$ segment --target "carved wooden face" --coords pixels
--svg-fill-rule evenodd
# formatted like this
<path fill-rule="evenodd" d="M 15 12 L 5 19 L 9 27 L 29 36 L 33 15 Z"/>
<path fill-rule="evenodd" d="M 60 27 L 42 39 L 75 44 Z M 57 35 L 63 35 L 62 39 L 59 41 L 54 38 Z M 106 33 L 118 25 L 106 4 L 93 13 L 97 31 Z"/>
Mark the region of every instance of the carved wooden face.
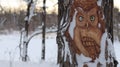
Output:
<path fill-rule="evenodd" d="M 91 57 L 93 61 L 98 57 L 99 57 L 100 51 L 100 45 L 101 37 L 104 32 L 105 28 L 103 14 L 101 10 L 100 11 L 100 7 L 97 6 L 97 0 L 74 0 L 74 2 L 71 7 L 70 12 L 70 18 L 69 18 L 71 22 L 74 18 L 73 19 L 74 14 L 75 14 L 76 19 L 75 18 L 76 22 L 75 22 L 76 24 L 76 25 L 74 29 L 74 33 L 73 40 L 71 37 L 68 31 L 69 27 L 68 25 L 68 28 L 65 33 L 65 35 L 68 41 L 70 41 L 70 45 L 75 53 L 80 54 L 82 54 L 88 57 Z M 76 15 L 75 12 L 76 13 L 77 10 L 77 14 Z"/>
<path fill-rule="evenodd" d="M 92 58 L 93 60 L 97 58 L 95 57 L 98 57 L 100 52 L 100 43 L 101 37 L 103 33 L 101 26 L 105 24 L 103 23 L 102 25 L 102 22 L 99 22 L 98 8 L 96 7 L 93 8 L 88 11 L 85 11 L 79 7 L 75 9 L 77 10 L 76 20 L 76 26 L 74 30 L 74 40 L 75 44 L 78 48 L 80 52 L 79 54 L 83 53 L 84 55 Z"/>

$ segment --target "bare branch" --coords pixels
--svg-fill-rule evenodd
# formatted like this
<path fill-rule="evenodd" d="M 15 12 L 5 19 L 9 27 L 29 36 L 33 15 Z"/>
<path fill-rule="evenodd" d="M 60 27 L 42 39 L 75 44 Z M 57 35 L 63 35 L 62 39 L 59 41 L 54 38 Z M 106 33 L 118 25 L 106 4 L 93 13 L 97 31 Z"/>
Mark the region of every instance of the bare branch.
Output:
<path fill-rule="evenodd" d="M 0 26 L 4 26 L 3 25 L 6 21 L 8 19 L 4 18 L 1 18 L 0 22 Z"/>

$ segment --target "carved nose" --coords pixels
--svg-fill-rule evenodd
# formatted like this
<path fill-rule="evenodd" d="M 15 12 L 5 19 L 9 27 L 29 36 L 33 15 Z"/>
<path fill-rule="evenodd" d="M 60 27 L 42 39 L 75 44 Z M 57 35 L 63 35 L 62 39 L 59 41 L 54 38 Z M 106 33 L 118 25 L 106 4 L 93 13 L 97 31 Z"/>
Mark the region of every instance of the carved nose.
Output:
<path fill-rule="evenodd" d="M 89 26 L 88 22 L 87 24 L 86 22 L 85 27 L 88 28 Z"/>

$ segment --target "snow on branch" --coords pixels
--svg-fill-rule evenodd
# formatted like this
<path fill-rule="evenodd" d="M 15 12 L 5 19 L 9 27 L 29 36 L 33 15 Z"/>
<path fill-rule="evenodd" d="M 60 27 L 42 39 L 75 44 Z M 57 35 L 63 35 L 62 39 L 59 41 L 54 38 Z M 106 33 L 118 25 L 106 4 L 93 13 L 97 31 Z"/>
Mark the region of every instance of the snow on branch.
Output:
<path fill-rule="evenodd" d="M 27 44 L 29 44 L 30 40 L 35 36 L 41 34 L 41 30 L 35 32 L 30 36 L 28 37 Z"/>
<path fill-rule="evenodd" d="M 42 30 L 37 30 L 39 31 L 36 31 L 28 37 L 27 41 L 26 41 L 28 45 L 30 41 L 33 37 L 34 37 L 42 33 Z M 54 30 L 50 31 L 52 30 L 47 30 L 46 33 L 52 33 L 56 32 L 56 29 Z"/>

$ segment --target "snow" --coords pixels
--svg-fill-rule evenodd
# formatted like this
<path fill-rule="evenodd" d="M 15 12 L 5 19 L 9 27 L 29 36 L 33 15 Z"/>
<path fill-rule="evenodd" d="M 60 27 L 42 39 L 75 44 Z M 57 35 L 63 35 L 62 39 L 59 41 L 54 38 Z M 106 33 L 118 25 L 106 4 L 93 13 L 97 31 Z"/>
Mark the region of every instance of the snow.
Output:
<path fill-rule="evenodd" d="M 107 39 L 107 41 L 109 45 L 108 46 L 108 50 L 109 52 L 112 56 L 113 57 L 116 59 L 116 56 L 114 52 L 114 50 L 115 52 L 114 47 L 111 40 L 109 39 Z"/>
<path fill-rule="evenodd" d="M 105 49 L 106 43 L 107 33 L 105 32 L 102 37 L 101 40 L 101 49 L 100 47 L 101 52 L 99 58 L 100 63 L 105 66 L 107 66 L 103 64 L 106 64 L 105 55 Z"/>
<path fill-rule="evenodd" d="M 31 14 L 28 16 L 26 16 L 24 20 L 30 22 L 31 18 L 35 15 L 34 12 L 35 7 L 35 3 L 34 2 L 32 3 L 31 4 L 29 13 Z M 29 3 L 30 3 L 30 2 L 29 1 Z"/>
<path fill-rule="evenodd" d="M 70 62 L 72 65 L 72 58 L 69 47 L 69 43 L 67 42 L 65 42 L 65 54 L 64 59 L 65 57 L 64 61 L 66 61 L 67 56 L 69 56 Z M 65 36 L 64 39 L 63 37 L 64 41 L 66 41 Z"/>
<path fill-rule="evenodd" d="M 56 64 L 57 62 L 57 51 L 58 53 L 57 48 L 58 48 L 56 42 L 56 33 L 48 33 L 46 36 L 46 60 L 44 61 L 41 60 L 41 46 L 42 42 L 41 44 L 42 40 L 41 42 L 42 38 L 41 35 L 38 35 L 34 37 L 33 38 L 30 42 L 28 48 L 28 55 L 30 60 L 27 62 L 21 62 L 19 54 L 19 49 L 18 44 L 19 46 L 19 40 L 20 34 L 18 32 L 14 32 L 16 33 L 13 33 L 5 35 L 4 34 L 0 35 L 0 67 L 58 67 L 60 66 Z M 116 41 L 115 39 L 114 44 L 116 55 L 116 57 L 119 62 L 120 63 L 120 52 L 119 54 L 120 48 L 120 43 L 117 39 Z M 84 62 L 86 62 L 90 60 L 90 58 L 86 57 L 83 55 L 77 55 L 77 57 L 82 57 L 81 59 L 79 58 L 76 60 L 83 63 Z M 90 65 L 93 67 L 95 67 L 96 64 L 94 66 L 92 63 L 87 64 Z M 103 38 L 106 39 L 107 34 L 104 34 Z M 98 57 L 97 60 L 94 62 L 97 63 L 99 61 L 100 61 Z M 103 59 L 101 59 L 101 62 L 103 62 Z M 119 63 L 118 67 L 120 67 L 120 65 Z M 108 42 L 110 42 L 109 40 L 108 38 Z M 114 48 L 110 48 L 110 50 L 112 49 Z M 101 55 L 103 56 L 102 53 Z M 84 61 L 79 61 L 82 60 Z M 68 49 L 67 47 L 66 49 Z M 113 55 L 114 57 L 114 54 Z"/>
<path fill-rule="evenodd" d="M 83 67 L 84 63 L 87 62 L 91 61 L 91 58 L 87 57 L 86 58 L 83 54 L 79 55 L 77 54 L 76 56 L 78 64 L 78 67 Z"/>
<path fill-rule="evenodd" d="M 76 17 L 77 11 L 76 9 L 73 17 L 72 22 L 70 22 L 69 32 L 71 37 L 72 39 L 74 35 L 74 29 L 76 25 L 75 21 L 76 23 Z"/>
<path fill-rule="evenodd" d="M 101 24 L 99 22 L 98 27 L 99 28 L 101 28 Z"/>
<path fill-rule="evenodd" d="M 25 57 L 27 54 L 27 45 L 26 45 L 28 38 L 26 35 L 27 35 L 27 32 L 25 30 L 23 33 L 23 43 L 22 41 L 23 45 L 22 43 L 23 48 L 22 46 L 23 49 L 21 53 L 21 56 L 25 58 Z"/>
<path fill-rule="evenodd" d="M 29 4 L 28 5 L 30 4 L 30 8 L 29 6 L 27 7 L 31 9 L 28 11 L 30 14 L 30 15 L 25 17 L 25 21 L 26 21 L 30 22 L 31 18 L 35 15 L 34 12 L 35 7 L 35 3 L 30 0 Z M 26 44 L 28 40 L 27 33 L 27 31 L 24 31 L 23 34 L 24 35 L 23 40 L 24 44 L 23 42 L 23 49 L 21 54 L 22 56 L 23 58 L 24 56 L 24 59 L 27 54 L 27 45 Z M 31 2 L 32 2 L 32 3 L 31 4 Z"/>
<path fill-rule="evenodd" d="M 64 24 L 63 23 L 64 18 L 62 16 L 61 22 L 60 20 L 60 25 Z"/>
<path fill-rule="evenodd" d="M 65 52 L 63 52 L 65 56 L 64 57 L 64 61 L 66 61 L 66 57 L 70 56 L 69 57 L 70 62 L 72 65 L 72 58 L 69 46 L 69 44 L 70 43 L 66 42 L 66 38 L 64 37 L 63 37 L 65 45 L 65 49 L 64 47 L 65 51 L 64 49 Z M 70 26 L 68 30 L 70 34 L 71 38 L 73 38 L 74 34 L 74 29 L 76 25 L 76 23 L 74 22 L 76 22 L 75 18 L 76 18 L 77 11 L 76 9 L 73 17 L 72 22 L 70 22 Z M 64 19 L 62 17 L 61 24 L 62 24 Z M 66 26 L 67 28 L 69 24 L 65 24 L 62 26 L 68 25 Z M 61 31 L 64 32 L 64 30 L 68 29 L 66 28 L 65 28 Z M 67 14 L 66 19 L 68 18 L 68 16 Z M 66 20 L 66 21 L 67 21 L 68 20 Z"/>
<path fill-rule="evenodd" d="M 120 67 L 120 52 L 119 54 L 120 50 L 120 41 L 119 40 L 115 40 L 114 43 L 115 50 L 116 54 L 116 57 L 118 61 L 119 62 L 118 67 Z"/>
<path fill-rule="evenodd" d="M 102 0 L 98 0 L 97 3 L 98 6 L 101 6 L 102 4 Z"/>
<path fill-rule="evenodd" d="M 2 61 L 4 60 L 0 61 L 0 66 L 3 67 L 58 67 L 59 65 L 52 63 L 47 62 L 43 62 L 43 61 L 39 63 L 27 62 L 14 62 L 10 63 L 10 61 Z"/>
<path fill-rule="evenodd" d="M 16 67 L 39 67 L 37 66 L 45 67 L 57 67 L 56 62 L 57 64 L 57 51 L 58 53 L 57 49 L 56 38 L 55 40 L 56 36 L 56 33 L 50 33 L 46 35 L 46 58 L 45 56 L 46 60 L 45 61 L 41 61 L 41 47 L 42 41 L 41 41 L 42 39 L 41 34 L 34 37 L 33 38 L 30 42 L 28 48 L 28 53 L 29 59 L 28 63 L 25 63 L 21 62 L 21 60 L 19 54 L 20 53 L 19 50 L 19 39 L 20 35 L 17 31 L 16 35 L 15 33 L 7 35 L 0 35 L 0 67 L 2 66 L 3 67 L 8 67 L 9 65 L 9 63 L 11 60 L 13 64 L 18 66 L 14 66 Z M 4 60 L 4 65 L 3 63 Z M 33 64 L 34 63 L 36 64 Z M 21 66 L 22 65 L 24 66 Z"/>
<path fill-rule="evenodd" d="M 34 12 L 35 7 L 35 3 L 34 2 L 31 4 L 30 11 L 30 15 L 28 20 L 29 22 L 34 15 L 35 15 Z"/>

